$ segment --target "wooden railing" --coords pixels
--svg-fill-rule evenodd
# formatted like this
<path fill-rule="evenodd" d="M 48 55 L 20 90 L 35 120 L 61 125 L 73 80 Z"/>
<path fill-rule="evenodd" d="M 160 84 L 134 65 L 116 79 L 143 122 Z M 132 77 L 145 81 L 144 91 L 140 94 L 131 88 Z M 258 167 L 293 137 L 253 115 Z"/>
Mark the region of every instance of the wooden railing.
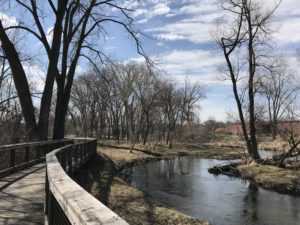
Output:
<path fill-rule="evenodd" d="M 64 139 L 64 140 L 38 142 L 24 143 L 0 146 L 0 178 L 8 175 L 17 171 L 33 165 L 37 163 L 42 162 L 45 158 L 46 154 L 60 147 L 70 144 L 74 142 L 73 140 Z"/>
<path fill-rule="evenodd" d="M 70 177 L 86 163 L 96 154 L 96 150 L 97 144 L 95 139 L 77 139 L 75 143 L 55 150 L 46 155 L 46 190 L 45 213 L 46 222 L 50 225 L 78 224 L 89 225 L 95 224 L 116 225 L 128 225 L 125 221 L 99 201 L 87 192 L 76 183 Z"/>

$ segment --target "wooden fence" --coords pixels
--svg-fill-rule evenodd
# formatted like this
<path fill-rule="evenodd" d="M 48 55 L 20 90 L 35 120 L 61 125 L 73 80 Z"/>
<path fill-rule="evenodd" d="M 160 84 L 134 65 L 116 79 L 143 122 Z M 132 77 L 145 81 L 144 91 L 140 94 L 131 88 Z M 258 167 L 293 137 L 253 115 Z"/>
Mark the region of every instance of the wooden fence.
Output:
<path fill-rule="evenodd" d="M 128 225 L 126 221 L 125 221 L 99 201 L 87 192 L 76 183 L 70 177 L 92 158 L 96 153 L 97 144 L 95 139 L 77 139 L 74 144 L 71 144 L 57 149 L 46 155 L 46 187 L 45 216 L 46 220 L 49 225 L 64 225 L 77 224 L 90 225 L 94 224 L 117 225 Z"/>
<path fill-rule="evenodd" d="M 66 145 L 71 144 L 75 141 L 71 140 L 65 139 L 63 140 L 52 141 L 36 142 L 25 143 L 17 144 L 13 144 L 0 146 L 0 178 L 6 176 L 19 170 L 25 169 L 27 167 L 31 166 L 44 160 L 47 154 L 55 149 L 59 148 Z"/>

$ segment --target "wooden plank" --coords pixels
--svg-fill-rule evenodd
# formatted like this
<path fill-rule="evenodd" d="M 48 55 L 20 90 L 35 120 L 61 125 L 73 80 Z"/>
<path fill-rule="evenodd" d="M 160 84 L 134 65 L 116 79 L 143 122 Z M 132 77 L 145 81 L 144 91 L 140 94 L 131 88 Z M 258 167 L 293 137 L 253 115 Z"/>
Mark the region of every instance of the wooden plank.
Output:
<path fill-rule="evenodd" d="M 64 170 L 57 157 L 60 151 L 69 151 L 73 148 L 69 146 L 54 151 L 46 155 L 47 169 L 47 175 L 49 184 L 49 188 L 54 197 L 60 206 L 64 211 L 71 224 L 94 225 L 98 224 L 115 225 L 128 225 L 128 223 L 116 214 L 95 198 L 87 192 L 69 177 Z M 74 149 L 74 153 L 78 152 L 78 147 L 82 153 L 84 152 L 88 153 L 88 151 L 84 151 L 83 145 L 76 145 Z M 77 160 L 76 163 L 80 165 L 83 161 Z"/>
<path fill-rule="evenodd" d="M 45 174 L 45 163 L 37 164 L 20 172 L 15 173 L 5 177 L 4 179 L 0 179 L 0 202 L 1 208 L 0 215 L 0 224 L 6 224 L 10 225 L 15 224 L 40 225 L 44 224 L 44 202 L 45 194 L 44 190 Z"/>

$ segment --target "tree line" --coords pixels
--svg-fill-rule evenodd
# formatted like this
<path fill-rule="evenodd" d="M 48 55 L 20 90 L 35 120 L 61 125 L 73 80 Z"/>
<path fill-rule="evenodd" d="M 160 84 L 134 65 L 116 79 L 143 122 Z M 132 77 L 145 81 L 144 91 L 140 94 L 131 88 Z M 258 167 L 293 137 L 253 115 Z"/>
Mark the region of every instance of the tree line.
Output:
<path fill-rule="evenodd" d="M 206 97 L 207 88 L 202 84 L 190 81 L 186 78 L 183 84 L 177 84 L 173 81 L 169 79 L 163 79 L 159 72 L 150 68 L 145 64 L 134 62 L 130 62 L 125 64 L 107 64 L 103 67 L 97 69 L 93 68 L 86 73 L 79 76 L 75 79 L 73 88 L 71 94 L 68 124 L 71 130 L 76 130 L 76 135 L 90 136 L 100 138 L 112 138 L 118 141 L 126 139 L 132 143 L 141 142 L 145 144 L 150 140 L 153 142 L 164 141 L 172 148 L 173 139 L 184 136 L 193 135 L 193 124 L 197 121 L 198 117 L 195 111 L 199 106 L 200 101 Z"/>

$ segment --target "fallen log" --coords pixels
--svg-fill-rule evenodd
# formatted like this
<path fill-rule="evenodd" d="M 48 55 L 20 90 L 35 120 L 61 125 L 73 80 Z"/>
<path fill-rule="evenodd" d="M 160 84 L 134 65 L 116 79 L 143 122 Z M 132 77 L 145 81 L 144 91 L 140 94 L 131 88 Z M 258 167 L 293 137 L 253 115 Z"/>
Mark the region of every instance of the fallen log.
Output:
<path fill-rule="evenodd" d="M 239 171 L 237 170 L 237 166 L 241 163 L 229 163 L 231 164 L 227 164 L 222 166 L 215 166 L 208 169 L 208 172 L 215 175 L 223 174 L 235 176 L 239 176 Z"/>

